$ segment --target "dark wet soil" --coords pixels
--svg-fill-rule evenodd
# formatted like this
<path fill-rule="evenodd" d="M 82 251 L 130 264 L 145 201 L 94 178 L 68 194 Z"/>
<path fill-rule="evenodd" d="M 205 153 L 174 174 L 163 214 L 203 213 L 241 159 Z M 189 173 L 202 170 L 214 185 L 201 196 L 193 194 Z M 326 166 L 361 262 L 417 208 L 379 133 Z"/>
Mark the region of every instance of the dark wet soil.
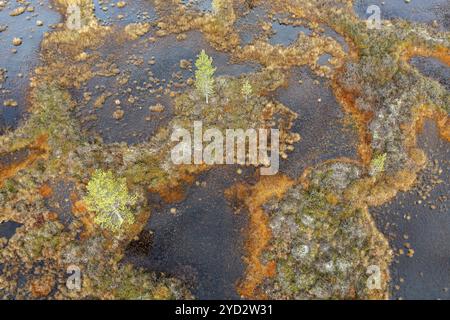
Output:
<path fill-rule="evenodd" d="M 288 87 L 279 89 L 275 92 L 275 98 L 300 115 L 295 123 L 292 131 L 300 134 L 302 140 L 295 144 L 295 151 L 289 154 L 287 161 L 281 161 L 280 170 L 293 178 L 298 178 L 307 167 L 332 159 L 343 157 L 357 159 L 356 147 L 357 143 L 357 132 L 349 125 L 345 125 L 344 114 L 332 91 L 326 80 L 316 77 L 308 68 L 296 68 L 291 70 L 290 78 Z"/>
<path fill-rule="evenodd" d="M 193 186 L 186 188 L 186 199 L 179 203 L 173 204 L 165 204 L 161 202 L 159 207 L 152 210 L 152 215 L 146 229 L 152 233 L 151 239 L 145 231 L 139 241 L 131 246 L 128 251 L 127 259 L 135 264 L 146 268 L 174 275 L 183 279 L 192 286 L 193 295 L 200 299 L 239 299 L 235 287 L 236 283 L 243 276 L 244 266 L 242 258 L 244 254 L 244 232 L 247 222 L 247 214 L 243 212 L 236 213 L 232 206 L 225 197 L 224 191 L 237 182 L 249 182 L 254 181 L 254 170 L 244 170 L 240 176 L 236 171 L 238 167 L 234 166 L 221 166 L 201 175 Z M 146 246 L 142 238 L 147 238 L 151 245 Z M 176 209 L 175 213 L 171 212 L 172 207 Z M 139 252 L 144 247 L 144 252 Z M 152 197 L 151 201 L 156 202 Z"/>
<path fill-rule="evenodd" d="M 16 128 L 26 109 L 26 100 L 30 74 L 39 63 L 39 48 L 45 32 L 51 31 L 51 26 L 59 22 L 60 16 L 57 12 L 49 8 L 48 1 L 42 1 L 32 0 L 27 2 L 35 8 L 33 12 L 26 12 L 18 16 L 13 17 L 8 14 L 21 5 L 15 1 L 9 1 L 9 4 L 2 10 L 0 10 L 0 26 L 4 25 L 8 26 L 6 30 L 0 33 L 0 68 L 6 69 L 8 77 L 3 85 L 0 82 L 0 135 L 8 128 Z M 17 102 L 18 107 L 8 107 L 4 106 L 4 102 L 10 98 Z M 23 39 L 21 46 L 15 46 L 11 43 L 15 37 Z M 43 26 L 37 26 L 37 20 L 43 21 Z M 12 50 L 18 50 L 13 54 Z"/>
<path fill-rule="evenodd" d="M 419 145 L 426 153 L 430 160 L 430 166 L 422 173 L 419 186 L 410 192 L 400 194 L 390 203 L 377 208 L 372 208 L 371 212 L 375 218 L 380 230 L 388 236 L 391 245 L 396 252 L 396 256 L 391 267 L 392 279 L 392 299 L 450 299 L 450 196 L 450 188 L 448 183 L 450 179 L 450 149 L 448 143 L 439 138 L 434 123 L 428 122 L 419 138 Z M 408 257 L 408 243 L 414 251 L 413 257 Z M 404 250 L 404 254 L 398 254 L 400 249 Z"/>

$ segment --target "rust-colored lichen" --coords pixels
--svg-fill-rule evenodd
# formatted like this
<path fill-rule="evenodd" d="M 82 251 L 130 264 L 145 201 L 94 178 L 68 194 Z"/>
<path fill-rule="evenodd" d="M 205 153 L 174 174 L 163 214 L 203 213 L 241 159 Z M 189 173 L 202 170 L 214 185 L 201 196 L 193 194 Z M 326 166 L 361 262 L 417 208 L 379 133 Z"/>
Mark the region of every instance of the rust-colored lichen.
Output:
<path fill-rule="evenodd" d="M 45 158 L 48 154 L 49 148 L 47 144 L 47 135 L 40 135 L 34 143 L 25 148 L 29 151 L 29 155 L 22 161 L 18 163 L 14 163 L 5 167 L 0 167 L 0 187 L 2 186 L 5 180 L 14 176 L 18 172 L 32 165 L 40 158 Z"/>

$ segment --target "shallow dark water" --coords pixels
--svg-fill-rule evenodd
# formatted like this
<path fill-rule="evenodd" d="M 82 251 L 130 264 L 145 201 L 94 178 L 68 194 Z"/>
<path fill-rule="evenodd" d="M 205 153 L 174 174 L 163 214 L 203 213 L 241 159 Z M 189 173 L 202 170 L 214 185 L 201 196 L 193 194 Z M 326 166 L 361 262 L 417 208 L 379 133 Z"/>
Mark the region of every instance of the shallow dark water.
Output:
<path fill-rule="evenodd" d="M 416 68 L 424 75 L 433 79 L 437 81 L 442 85 L 450 92 L 450 68 L 441 62 L 437 60 L 432 58 L 422 57 L 415 57 L 410 60 L 411 65 Z"/>
<path fill-rule="evenodd" d="M 0 223 L 0 238 L 3 237 L 7 239 L 10 239 L 15 233 L 17 228 L 18 228 L 23 225 L 22 224 L 12 221 L 5 221 L 7 222 Z"/>
<path fill-rule="evenodd" d="M 236 173 L 238 166 L 222 166 L 203 174 L 196 180 L 200 183 L 187 188 L 186 199 L 180 203 L 172 204 L 160 203 L 160 208 L 155 208 L 146 229 L 153 232 L 153 238 L 148 254 L 135 255 L 134 250 L 129 250 L 126 261 L 130 261 L 138 266 L 174 275 L 183 279 L 191 286 L 193 294 L 200 299 L 239 299 L 235 286 L 237 282 L 242 276 L 244 271 L 243 254 L 244 239 L 243 232 L 247 223 L 247 214 L 243 212 L 236 213 L 224 195 L 224 191 L 238 181 L 250 182 L 254 180 L 253 175 L 254 170 L 245 170 L 241 176 Z M 170 208 L 176 208 L 176 215 L 170 212 Z"/>
<path fill-rule="evenodd" d="M 125 1 L 126 3 L 125 7 L 119 9 L 116 5 L 117 1 L 102 1 L 101 5 L 98 0 L 94 0 L 94 5 L 95 15 L 100 22 L 104 25 L 126 25 L 130 23 L 155 22 L 157 18 L 156 12 L 150 0 L 139 0 Z"/>
<path fill-rule="evenodd" d="M 60 16 L 57 12 L 49 8 L 49 1 L 40 1 L 32 0 L 28 1 L 34 8 L 34 12 L 26 12 L 18 16 L 12 17 L 8 14 L 21 5 L 15 1 L 9 1 L 9 3 L 4 9 L 0 11 L 0 25 L 8 25 L 6 31 L 0 32 L 0 68 L 7 69 L 7 78 L 3 86 L 0 83 L 0 135 L 7 128 L 16 128 L 26 109 L 27 97 L 30 74 L 39 62 L 39 49 L 44 33 L 51 30 L 50 26 L 59 22 Z M 4 107 L 4 100 L 13 99 L 18 103 L 18 107 Z M 11 43 L 14 37 L 22 38 L 22 45 L 16 47 Z M 44 24 L 40 27 L 36 25 L 36 20 L 41 20 Z M 12 49 L 16 49 L 18 53 L 11 53 Z"/>
<path fill-rule="evenodd" d="M 168 123 L 172 115 L 172 99 L 165 91 L 168 87 L 172 91 L 179 92 L 187 89 L 186 80 L 194 77 L 194 62 L 202 49 L 213 58 L 217 76 L 225 75 L 236 76 L 256 70 L 257 65 L 249 63 L 245 64 L 232 64 L 228 54 L 214 50 L 199 32 L 188 32 L 186 40 L 178 41 L 174 35 L 158 39 L 155 43 L 150 43 L 145 37 L 132 43 L 126 43 L 120 46 L 109 43 L 99 49 L 100 53 L 118 66 L 122 75 L 129 75 L 129 81 L 124 84 L 118 84 L 115 77 L 96 77 L 90 81 L 86 87 L 74 93 L 77 99 L 82 105 L 84 90 L 92 93 L 92 100 L 79 109 L 79 115 L 86 120 L 95 115 L 96 119 L 84 123 L 84 128 L 93 130 L 100 133 L 105 143 L 124 142 L 131 144 L 142 142 L 150 138 L 158 128 Z M 101 108 L 94 108 L 95 100 L 107 91 L 111 93 Z M 123 119 L 118 121 L 113 118 L 113 112 L 117 109 L 116 100 L 120 100 L 120 107 L 125 113 Z M 157 113 L 149 111 L 149 107 L 158 103 L 166 107 L 163 113 Z M 180 67 L 180 60 L 185 60 L 190 63 L 190 67 L 184 69 Z M 141 60 L 142 64 L 134 65 L 132 60 Z M 154 60 L 154 65 L 148 62 Z M 130 102 L 130 96 L 134 101 Z"/>
<path fill-rule="evenodd" d="M 369 15 L 365 12 L 370 5 L 376 5 L 381 8 L 381 19 L 394 19 L 398 18 L 411 21 L 429 24 L 436 20 L 440 30 L 449 30 L 450 22 L 450 2 L 447 0 L 413 0 L 409 3 L 407 3 L 403 0 L 390 0 L 386 1 L 380 0 L 356 0 L 354 3 L 354 10 L 361 19 L 367 19 Z"/>
<path fill-rule="evenodd" d="M 306 35 L 312 35 L 312 30 L 302 26 L 296 26 L 283 24 L 276 22 L 272 22 L 272 29 L 275 34 L 269 38 L 269 43 L 273 45 L 277 45 L 288 46 L 294 43 L 299 37 L 300 33 L 304 33 Z"/>
<path fill-rule="evenodd" d="M 424 200 L 419 195 L 417 189 L 407 193 L 401 193 L 390 203 L 370 210 L 376 220 L 380 230 L 388 236 L 391 245 L 397 253 L 400 248 L 406 252 L 405 243 L 409 243 L 414 251 L 413 258 L 406 255 L 396 256 L 391 267 L 392 283 L 392 299 L 450 299 L 450 189 L 449 185 L 450 177 L 450 149 L 449 144 L 438 137 L 436 128 L 433 123 L 427 122 L 423 132 L 419 137 L 419 146 L 425 151 L 431 162 L 437 161 L 442 171 L 438 178 L 444 181 L 432 190 L 428 199 Z M 424 172 L 426 184 L 432 179 Z M 430 208 L 436 206 L 435 210 Z"/>
<path fill-rule="evenodd" d="M 246 12 L 240 17 L 239 17 L 235 23 L 235 28 L 239 34 L 241 41 L 241 46 L 247 45 L 254 41 L 255 39 L 263 34 L 263 30 L 261 26 L 261 22 L 269 20 L 267 9 L 263 6 L 258 6 Z"/>
<path fill-rule="evenodd" d="M 181 0 L 181 2 L 185 5 L 190 8 L 193 8 L 199 10 L 203 12 L 207 12 L 209 13 L 213 12 L 212 0 Z"/>
<path fill-rule="evenodd" d="M 0 168 L 3 166 L 7 166 L 13 163 L 17 163 L 22 161 L 26 159 L 27 158 L 29 154 L 29 150 L 27 149 L 23 149 L 7 154 L 0 154 Z"/>
<path fill-rule="evenodd" d="M 344 114 L 330 87 L 324 79 L 317 77 L 307 68 L 293 68 L 291 72 L 288 88 L 277 89 L 274 97 L 299 115 L 291 131 L 301 134 L 301 141 L 295 144 L 294 152 L 289 153 L 287 161 L 281 161 L 280 170 L 293 178 L 298 178 L 306 168 L 324 161 L 341 157 L 357 158 L 356 146 L 357 142 L 357 132 L 344 124 Z"/>

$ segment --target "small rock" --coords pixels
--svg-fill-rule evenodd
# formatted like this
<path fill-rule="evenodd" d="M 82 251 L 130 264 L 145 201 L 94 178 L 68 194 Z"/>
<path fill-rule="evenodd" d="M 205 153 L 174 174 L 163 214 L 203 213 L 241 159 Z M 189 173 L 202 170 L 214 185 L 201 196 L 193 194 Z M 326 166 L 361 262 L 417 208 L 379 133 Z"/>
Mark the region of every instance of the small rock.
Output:
<path fill-rule="evenodd" d="M 114 111 L 113 116 L 113 118 L 117 120 L 121 120 L 124 116 L 124 111 L 119 109 L 119 110 Z"/>
<path fill-rule="evenodd" d="M 164 111 L 165 109 L 165 107 L 161 104 L 158 103 L 158 104 L 150 106 L 149 109 L 152 112 L 156 112 L 160 113 Z"/>
<path fill-rule="evenodd" d="M 20 38 L 15 37 L 14 39 L 13 37 L 12 44 L 15 46 L 20 46 L 22 43 L 22 39 Z"/>
<path fill-rule="evenodd" d="M 3 104 L 4 104 L 5 107 L 17 107 L 18 105 L 18 104 L 15 100 L 11 99 L 6 99 L 8 100 L 5 100 Z"/>
<path fill-rule="evenodd" d="M 180 68 L 184 69 L 188 69 L 190 66 L 191 65 L 189 61 L 184 59 L 183 58 L 180 62 Z"/>
<path fill-rule="evenodd" d="M 117 8 L 122 8 L 126 6 L 126 2 L 124 1 L 119 1 L 117 4 Z"/>
<path fill-rule="evenodd" d="M 15 9 L 8 15 L 13 16 L 17 16 L 23 14 L 26 10 L 26 8 L 24 7 L 19 7 Z"/>

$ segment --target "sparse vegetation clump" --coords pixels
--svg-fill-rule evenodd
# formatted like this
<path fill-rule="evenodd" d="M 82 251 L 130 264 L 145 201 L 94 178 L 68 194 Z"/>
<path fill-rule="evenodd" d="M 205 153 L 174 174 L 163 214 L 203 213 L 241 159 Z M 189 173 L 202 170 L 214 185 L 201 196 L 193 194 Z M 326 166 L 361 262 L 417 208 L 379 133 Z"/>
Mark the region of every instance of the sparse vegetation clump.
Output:
<path fill-rule="evenodd" d="M 88 193 L 84 200 L 88 207 L 88 209 L 96 213 L 95 222 L 103 228 L 116 232 L 120 231 L 124 225 L 131 225 L 134 221 L 134 215 L 130 208 L 132 206 L 136 203 L 136 198 L 129 194 L 125 179 L 114 177 L 113 173 L 109 171 L 108 172 L 97 170 L 93 175 L 87 186 Z"/>
<path fill-rule="evenodd" d="M 195 73 L 195 84 L 198 91 L 206 100 L 207 105 L 210 97 L 214 92 L 214 74 L 216 70 L 213 66 L 213 59 L 206 54 L 204 50 L 202 50 L 197 59 L 195 65 L 197 69 Z"/>
<path fill-rule="evenodd" d="M 378 174 L 383 172 L 385 168 L 385 164 L 387 156 L 387 154 L 386 153 L 382 153 L 377 155 L 372 159 L 369 172 L 371 176 L 374 176 Z"/>

